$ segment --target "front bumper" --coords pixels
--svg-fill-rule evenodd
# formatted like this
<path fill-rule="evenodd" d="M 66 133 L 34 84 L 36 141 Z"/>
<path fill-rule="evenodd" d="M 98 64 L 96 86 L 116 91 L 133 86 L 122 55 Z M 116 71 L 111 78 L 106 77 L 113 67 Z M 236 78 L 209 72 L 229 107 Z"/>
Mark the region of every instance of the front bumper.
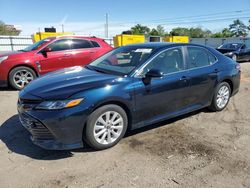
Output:
<path fill-rule="evenodd" d="M 83 132 L 84 126 L 86 122 L 87 117 L 86 113 L 78 108 L 74 108 L 54 111 L 39 111 L 35 110 L 25 111 L 18 105 L 19 118 L 23 126 L 30 132 L 31 136 L 31 140 L 34 144 L 39 146 L 45 149 L 52 150 L 66 150 L 80 148 L 84 147 L 83 138 Z"/>
<path fill-rule="evenodd" d="M 0 80 L 0 87 L 7 87 L 8 85 L 8 84 L 7 80 Z"/>

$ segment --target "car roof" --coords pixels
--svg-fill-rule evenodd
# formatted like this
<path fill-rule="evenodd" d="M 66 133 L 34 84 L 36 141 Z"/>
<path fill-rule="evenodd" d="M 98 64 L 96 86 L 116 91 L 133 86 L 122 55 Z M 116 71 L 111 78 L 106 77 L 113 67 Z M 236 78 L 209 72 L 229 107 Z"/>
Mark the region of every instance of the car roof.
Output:
<path fill-rule="evenodd" d="M 209 48 L 209 47 L 197 44 L 187 43 L 179 43 L 163 42 L 147 42 L 149 43 L 144 43 L 136 44 L 126 45 L 128 46 L 142 48 L 152 48 L 156 50 L 158 49 L 167 48 L 182 46 L 193 46 L 202 47 Z"/>
<path fill-rule="evenodd" d="M 237 42 L 233 43 L 235 42 L 232 42 L 223 44 L 224 45 L 231 44 L 240 45 L 244 45 L 244 43 Z"/>
<path fill-rule="evenodd" d="M 75 35 L 62 35 L 64 36 L 59 36 L 55 37 L 58 39 L 59 38 L 77 38 L 81 39 L 94 40 L 103 40 L 103 39 L 92 36 L 92 37 L 79 36 Z"/>

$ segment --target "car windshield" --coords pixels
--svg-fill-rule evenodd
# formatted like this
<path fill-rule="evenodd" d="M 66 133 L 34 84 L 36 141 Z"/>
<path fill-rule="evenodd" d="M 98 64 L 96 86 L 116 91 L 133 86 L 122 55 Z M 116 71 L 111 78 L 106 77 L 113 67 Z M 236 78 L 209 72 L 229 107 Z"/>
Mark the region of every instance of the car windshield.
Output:
<path fill-rule="evenodd" d="M 220 46 L 219 49 L 233 49 L 238 50 L 236 49 L 242 48 L 240 47 L 244 44 L 234 43 L 230 43 L 232 44 L 225 44 Z"/>
<path fill-rule="evenodd" d="M 94 61 L 89 65 L 88 64 L 87 68 L 98 70 L 103 72 L 112 73 L 120 75 L 126 75 L 130 73 L 140 64 L 144 63 L 150 56 L 153 52 L 152 48 L 139 47 L 129 46 L 125 46 L 116 49 L 108 53 Z"/>
<path fill-rule="evenodd" d="M 52 39 L 53 38 L 46 38 L 48 39 L 44 39 L 37 42 L 27 47 L 22 50 L 19 51 L 23 51 L 26 52 L 31 51 L 39 49 L 38 48 L 46 43 L 50 42 Z"/>

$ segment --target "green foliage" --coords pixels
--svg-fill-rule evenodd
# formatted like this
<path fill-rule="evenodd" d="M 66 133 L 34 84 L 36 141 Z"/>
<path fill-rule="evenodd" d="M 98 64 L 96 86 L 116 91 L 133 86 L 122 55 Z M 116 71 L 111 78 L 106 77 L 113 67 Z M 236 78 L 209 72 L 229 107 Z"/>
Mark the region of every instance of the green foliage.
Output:
<path fill-rule="evenodd" d="M 149 27 L 138 24 L 133 27 L 131 29 L 132 34 L 137 35 L 148 35 L 150 32 L 150 28 Z"/>
<path fill-rule="evenodd" d="M 158 31 L 158 36 L 165 36 L 167 34 L 163 26 L 159 25 L 156 27 L 157 33 Z"/>
<path fill-rule="evenodd" d="M 211 31 L 209 30 L 202 30 L 204 29 L 197 27 L 195 28 L 191 27 L 193 28 L 188 28 L 176 27 L 178 28 L 173 28 L 171 32 L 170 31 L 170 35 L 175 36 L 188 36 L 192 38 L 198 38 L 209 37 L 211 35 Z"/>
<path fill-rule="evenodd" d="M 15 36 L 19 35 L 21 31 L 14 28 L 11 28 L 4 23 L 5 22 L 0 21 L 0 35 L 8 35 Z"/>
<path fill-rule="evenodd" d="M 210 37 L 214 38 L 218 38 L 239 37 L 246 37 L 248 33 L 248 29 L 250 32 L 250 19 L 249 22 L 248 20 L 249 24 L 247 27 L 242 21 L 238 20 L 234 20 L 233 24 L 229 25 L 229 28 L 224 28 L 222 31 L 214 33 L 207 29 L 203 29 L 199 27 L 193 27 L 189 28 L 181 27 L 177 27 L 172 29 L 169 35 L 174 36 L 188 36 L 191 38 L 206 38 Z M 133 34 L 138 34 L 145 35 L 150 36 L 148 35 L 155 36 L 166 36 L 168 35 L 163 26 L 159 25 L 155 28 L 150 29 L 149 27 L 138 24 L 131 28 L 132 35 Z"/>
<path fill-rule="evenodd" d="M 160 36 L 158 31 L 154 28 L 150 31 L 149 35 L 152 36 Z"/>
<path fill-rule="evenodd" d="M 236 20 L 234 20 L 232 25 L 231 23 L 229 26 L 229 30 L 232 32 L 233 36 L 238 37 L 246 37 L 247 35 L 247 29 L 248 29 L 246 25 L 241 21 L 238 19 Z"/>
<path fill-rule="evenodd" d="M 176 27 L 178 28 L 173 28 L 171 32 L 170 31 L 170 35 L 175 36 L 189 36 L 190 34 L 190 32 L 188 28 Z"/>
<path fill-rule="evenodd" d="M 219 32 L 211 34 L 211 36 L 209 37 L 216 38 L 226 38 L 234 36 L 233 35 L 233 34 L 228 28 L 224 28 L 221 32 Z"/>

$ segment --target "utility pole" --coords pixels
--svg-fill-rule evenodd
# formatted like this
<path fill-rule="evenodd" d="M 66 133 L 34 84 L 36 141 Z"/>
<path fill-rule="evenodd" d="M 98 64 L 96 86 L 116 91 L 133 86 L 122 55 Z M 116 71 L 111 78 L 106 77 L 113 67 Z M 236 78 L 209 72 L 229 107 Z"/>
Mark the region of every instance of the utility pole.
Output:
<path fill-rule="evenodd" d="M 64 24 L 60 25 L 62 26 L 62 31 L 64 34 Z"/>
<path fill-rule="evenodd" d="M 108 13 L 107 12 L 105 16 L 106 18 L 105 31 L 105 37 L 108 38 L 109 36 L 109 30 L 108 32 L 109 28 L 109 22 L 108 24 L 109 20 L 108 16 L 109 17 Z"/>

